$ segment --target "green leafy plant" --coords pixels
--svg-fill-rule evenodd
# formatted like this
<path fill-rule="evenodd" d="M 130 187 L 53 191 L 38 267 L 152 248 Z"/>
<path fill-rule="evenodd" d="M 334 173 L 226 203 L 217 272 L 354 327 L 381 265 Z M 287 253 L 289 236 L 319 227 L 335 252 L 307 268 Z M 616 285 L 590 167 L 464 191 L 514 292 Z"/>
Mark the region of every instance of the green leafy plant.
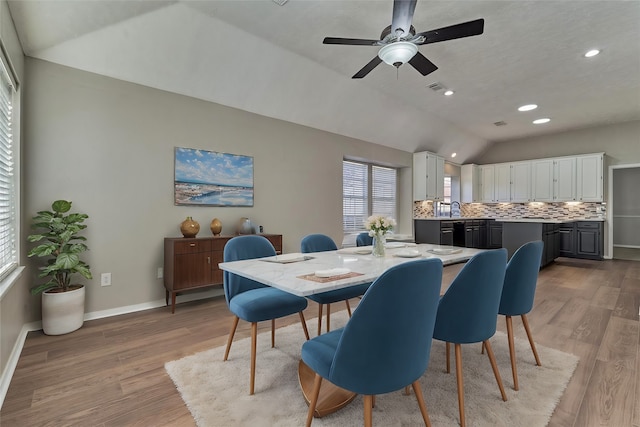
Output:
<path fill-rule="evenodd" d="M 52 211 L 39 211 L 33 218 L 32 228 L 40 233 L 28 235 L 28 242 L 35 242 L 46 241 L 31 249 L 27 256 L 49 257 L 47 265 L 39 268 L 40 272 L 39 277 L 49 277 L 48 281 L 44 283 L 31 288 L 31 293 L 35 295 L 51 289 L 56 289 L 60 292 L 65 292 L 71 290 L 71 278 L 76 272 L 87 279 L 92 279 L 89 265 L 80 260 L 79 254 L 89 249 L 83 242 L 87 238 L 77 234 L 88 226 L 82 224 L 89 215 L 77 213 L 69 213 L 72 203 L 65 200 L 57 200 L 52 203 Z"/>

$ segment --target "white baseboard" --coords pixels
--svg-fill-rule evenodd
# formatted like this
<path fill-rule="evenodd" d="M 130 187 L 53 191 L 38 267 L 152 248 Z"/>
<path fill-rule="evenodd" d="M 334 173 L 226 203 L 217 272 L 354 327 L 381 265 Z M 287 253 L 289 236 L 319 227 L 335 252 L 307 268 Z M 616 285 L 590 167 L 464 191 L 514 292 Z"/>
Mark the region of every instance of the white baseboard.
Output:
<path fill-rule="evenodd" d="M 32 322 L 33 323 L 24 324 L 16 341 L 0 378 L 0 409 L 1 409 L 13 375 L 21 354 L 28 332 L 42 329 L 42 321 Z M 93 320 L 141 311 L 166 306 L 165 300 L 157 300 L 149 302 L 110 309 L 85 313 L 84 320 Z M 212 289 L 201 292 L 196 292 L 183 295 L 180 296 L 180 302 L 187 302 L 219 296 L 224 294 L 223 289 Z"/>

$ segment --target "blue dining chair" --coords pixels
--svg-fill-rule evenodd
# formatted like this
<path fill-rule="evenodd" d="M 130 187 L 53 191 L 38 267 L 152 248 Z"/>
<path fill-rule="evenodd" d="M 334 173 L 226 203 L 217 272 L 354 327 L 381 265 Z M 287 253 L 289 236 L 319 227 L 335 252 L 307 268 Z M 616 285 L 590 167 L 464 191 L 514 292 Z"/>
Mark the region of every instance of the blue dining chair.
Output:
<path fill-rule="evenodd" d="M 420 259 L 391 267 L 373 282 L 345 327 L 316 337 L 304 343 L 302 347 L 302 361 L 315 372 L 314 384 L 310 399 L 306 427 L 310 426 L 315 412 L 323 378 L 339 387 L 364 396 L 364 426 L 371 426 L 374 396 L 398 390 L 412 384 L 425 425 L 431 426 L 419 381 L 426 370 L 429 360 L 443 270 L 442 262 L 438 259 Z"/>
<path fill-rule="evenodd" d="M 361 234 L 360 232 L 356 238 L 356 246 L 369 246 L 373 245 L 373 237 L 369 236 L 369 232 L 362 232 Z"/>
<path fill-rule="evenodd" d="M 474 343 L 484 343 L 503 401 L 507 400 L 501 378 L 489 340 L 496 332 L 496 320 L 504 281 L 507 259 L 507 250 L 503 248 L 479 253 L 472 257 L 459 272 L 441 299 L 438 308 L 433 338 L 446 342 L 446 372 L 450 373 L 450 342 L 455 344 L 456 373 L 460 420 L 461 427 L 465 427 L 464 398 L 464 388 L 462 366 L 461 344 Z"/>
<path fill-rule="evenodd" d="M 307 305 L 306 299 L 268 286 L 238 275 L 224 271 L 223 276 L 223 284 L 225 296 L 229 309 L 234 315 L 223 361 L 227 361 L 234 335 L 240 318 L 251 323 L 251 356 L 250 395 L 254 395 L 256 361 L 257 323 L 261 321 L 271 320 L 271 346 L 275 348 L 275 319 L 298 312 L 307 341 L 309 336 L 303 312 Z M 276 252 L 271 242 L 263 236 L 251 235 L 233 237 L 226 243 L 223 253 L 224 262 L 275 256 Z"/>
<path fill-rule="evenodd" d="M 515 353 L 512 317 L 520 315 L 533 353 L 537 366 L 542 366 L 531 333 L 526 314 L 530 312 L 533 306 L 537 281 L 544 245 L 542 241 L 535 241 L 524 244 L 514 253 L 507 265 L 503 288 L 499 306 L 498 314 L 506 316 L 506 324 L 512 372 L 515 390 L 519 390 Z"/>
<path fill-rule="evenodd" d="M 319 304 L 318 326 L 317 331 L 319 336 L 321 333 L 323 309 L 324 304 L 327 308 L 326 319 L 326 329 L 328 333 L 330 329 L 330 316 L 331 304 L 341 301 L 345 301 L 349 316 L 351 316 L 351 308 L 348 299 L 355 298 L 364 294 L 370 285 L 368 282 L 367 284 L 357 285 L 341 289 L 310 295 L 306 297 Z M 331 237 L 323 234 L 311 234 L 304 237 L 301 242 L 301 253 L 321 252 L 337 250 L 337 246 Z"/>

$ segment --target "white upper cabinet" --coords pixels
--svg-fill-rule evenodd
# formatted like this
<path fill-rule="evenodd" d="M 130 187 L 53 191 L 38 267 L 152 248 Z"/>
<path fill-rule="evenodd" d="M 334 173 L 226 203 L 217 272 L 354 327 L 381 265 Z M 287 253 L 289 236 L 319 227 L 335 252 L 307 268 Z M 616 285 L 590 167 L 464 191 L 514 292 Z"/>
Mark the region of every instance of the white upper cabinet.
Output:
<path fill-rule="evenodd" d="M 577 200 L 585 202 L 603 202 L 603 154 L 601 154 L 578 156 L 576 157 L 577 183 Z"/>
<path fill-rule="evenodd" d="M 444 198 L 444 158 L 428 152 L 421 152 L 413 154 L 413 189 L 414 201 L 423 200 L 442 201 Z"/>
<path fill-rule="evenodd" d="M 554 201 L 554 160 L 551 159 L 535 160 L 531 162 L 531 201 L 550 202 Z"/>
<path fill-rule="evenodd" d="M 576 180 L 576 157 L 564 157 L 560 158 L 554 159 L 553 181 L 554 189 L 554 201 L 574 201 L 577 199 Z"/>
<path fill-rule="evenodd" d="M 494 165 L 483 165 L 479 166 L 480 188 L 480 202 L 490 203 L 495 202 L 495 184 L 494 180 L 495 170 Z"/>
<path fill-rule="evenodd" d="M 481 201 L 480 186 L 480 170 L 478 166 L 474 164 L 461 165 L 461 202 L 466 203 L 475 203 Z"/>
<path fill-rule="evenodd" d="M 523 162 L 519 162 L 511 163 L 510 168 L 511 183 L 510 188 L 510 201 L 518 203 L 528 202 L 531 201 L 531 191 L 530 187 L 531 175 L 531 162 L 527 161 Z"/>
<path fill-rule="evenodd" d="M 511 164 L 507 163 L 502 164 L 498 164 L 494 165 L 495 169 L 494 181 L 495 185 L 495 201 L 500 202 L 511 202 Z"/>

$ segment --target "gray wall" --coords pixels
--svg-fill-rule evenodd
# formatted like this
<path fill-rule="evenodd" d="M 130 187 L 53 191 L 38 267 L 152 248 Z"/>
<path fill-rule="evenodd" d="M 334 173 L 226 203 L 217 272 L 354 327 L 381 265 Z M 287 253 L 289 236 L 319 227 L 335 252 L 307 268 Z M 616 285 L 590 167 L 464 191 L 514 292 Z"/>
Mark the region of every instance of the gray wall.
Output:
<path fill-rule="evenodd" d="M 156 277 L 157 268 L 163 266 L 163 238 L 180 236 L 179 223 L 190 215 L 201 224 L 200 236 L 211 235 L 209 224 L 214 217 L 221 219 L 224 234 L 230 234 L 238 218 L 246 216 L 269 232 L 284 234 L 284 251 L 299 251 L 299 243 L 303 235 L 314 232 L 326 233 L 338 242 L 342 241 L 342 161 L 344 157 L 366 159 L 411 168 L 412 154 L 253 114 L 227 107 L 161 91 L 29 58 L 26 63 L 25 106 L 25 160 L 27 167 L 23 221 L 27 221 L 35 211 L 48 208 L 54 199 L 71 199 L 74 210 L 89 214 L 86 233 L 90 250 L 87 256 L 94 278 L 87 292 L 86 312 L 108 310 L 165 299 L 162 281 Z M 173 206 L 174 150 L 176 146 L 254 156 L 255 205 L 251 208 L 229 208 Z M 411 201 L 408 197 L 403 204 L 407 209 L 399 215 L 400 232 L 411 230 Z M 410 196 L 411 170 L 401 173 L 401 195 Z M 112 287 L 100 287 L 99 278 L 104 271 L 112 273 Z M 36 271 L 31 267 L 27 273 L 35 281 Z M 33 311 L 31 320 L 39 319 L 39 312 Z"/>
<path fill-rule="evenodd" d="M 23 274 L 9 291 L 0 299 L 0 373 L 4 373 L 9 357 L 25 323 L 30 320 L 30 299 L 27 291 L 28 285 L 27 275 Z M 0 39 L 18 76 L 19 81 L 23 81 L 24 58 L 6 2 L 2 0 L 0 4 Z M 24 170 L 20 166 L 20 130 L 18 126 L 13 132 L 16 145 L 14 153 L 18 160 L 18 172 L 23 174 Z M 19 124 L 21 119 L 17 113 L 20 108 L 14 108 L 14 118 Z M 13 102 L 19 106 L 21 100 L 17 99 Z M 18 241 L 18 251 L 21 245 Z M 18 189 L 19 194 L 24 192 Z"/>
<path fill-rule="evenodd" d="M 467 163 L 486 164 L 562 156 L 602 152 L 606 152 L 608 164 L 625 164 L 640 163 L 640 120 L 618 124 L 585 129 L 498 143 L 494 144 L 478 157 Z"/>

